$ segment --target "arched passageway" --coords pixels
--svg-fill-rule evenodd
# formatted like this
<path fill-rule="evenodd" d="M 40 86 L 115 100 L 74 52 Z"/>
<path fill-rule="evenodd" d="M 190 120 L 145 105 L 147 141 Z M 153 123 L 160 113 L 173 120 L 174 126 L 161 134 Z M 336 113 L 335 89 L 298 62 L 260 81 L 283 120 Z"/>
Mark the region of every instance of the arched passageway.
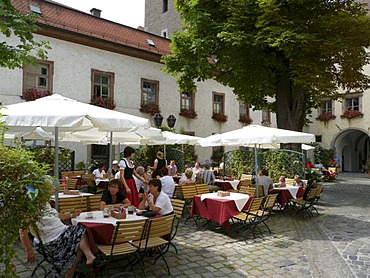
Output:
<path fill-rule="evenodd" d="M 366 161 L 370 156 L 370 133 L 361 129 L 351 128 L 341 131 L 333 137 L 332 144 L 331 144 L 337 156 L 341 159 L 341 163 L 340 167 L 342 171 L 347 172 L 358 172 L 362 171 L 363 166 Z"/>

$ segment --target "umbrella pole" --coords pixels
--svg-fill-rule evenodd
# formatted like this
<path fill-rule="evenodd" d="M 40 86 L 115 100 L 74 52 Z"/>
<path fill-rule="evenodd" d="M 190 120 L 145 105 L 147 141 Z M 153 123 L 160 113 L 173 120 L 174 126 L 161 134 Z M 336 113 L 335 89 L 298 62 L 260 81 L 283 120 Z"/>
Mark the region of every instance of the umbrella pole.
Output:
<path fill-rule="evenodd" d="M 257 154 L 257 146 L 255 143 L 254 147 L 255 163 L 255 167 L 256 183 L 256 196 L 258 199 L 259 195 L 258 188 L 259 188 L 258 183 L 258 169 Z"/>
<path fill-rule="evenodd" d="M 166 162 L 166 144 L 164 144 L 164 158 Z"/>
<path fill-rule="evenodd" d="M 54 168 L 54 175 L 55 179 L 54 183 L 55 189 L 55 209 L 58 210 L 59 210 L 59 199 L 58 201 L 59 189 L 60 186 L 59 181 L 59 156 L 58 152 L 59 146 L 58 137 L 59 139 L 58 131 L 59 133 L 58 127 L 55 127 L 55 149 Z"/>
<path fill-rule="evenodd" d="M 112 140 L 113 132 L 110 132 L 110 141 L 109 145 L 110 143 L 109 150 L 109 160 L 108 177 L 109 181 L 111 176 L 110 174 L 112 173 L 112 156 L 113 152 L 112 148 L 113 150 L 112 144 L 113 138 Z"/>

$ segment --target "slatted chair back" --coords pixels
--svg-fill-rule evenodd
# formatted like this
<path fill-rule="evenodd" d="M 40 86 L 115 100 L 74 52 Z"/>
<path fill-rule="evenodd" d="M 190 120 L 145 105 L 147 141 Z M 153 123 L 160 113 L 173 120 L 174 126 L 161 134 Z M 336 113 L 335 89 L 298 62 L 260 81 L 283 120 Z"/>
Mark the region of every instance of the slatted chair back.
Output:
<path fill-rule="evenodd" d="M 248 186 L 248 187 L 252 185 L 251 180 L 245 179 L 240 181 L 240 186 Z"/>
<path fill-rule="evenodd" d="M 174 189 L 173 197 L 176 198 L 183 198 L 182 187 L 181 185 L 176 185 Z"/>
<path fill-rule="evenodd" d="M 147 219 L 139 219 L 141 220 L 123 221 L 125 220 L 118 221 L 116 222 L 117 226 L 116 225 L 115 231 L 112 236 L 112 245 L 122 244 L 123 243 L 142 240 L 145 236 L 144 234 L 146 231 L 145 227 L 147 222 Z M 114 246 L 112 246 L 112 252 L 114 252 Z"/>
<path fill-rule="evenodd" d="M 271 211 L 273 208 L 275 204 L 278 194 L 269 194 L 266 200 L 265 201 L 263 208 L 263 209 L 267 211 Z"/>
<path fill-rule="evenodd" d="M 195 185 L 186 185 L 182 186 L 182 190 L 184 200 L 191 199 L 197 194 L 196 187 Z"/>
<path fill-rule="evenodd" d="M 210 192 L 209 189 L 209 188 L 208 184 L 197 184 L 196 187 L 196 191 L 198 195 L 201 194 L 205 194 Z"/>
<path fill-rule="evenodd" d="M 254 188 L 255 190 L 255 191 L 254 195 L 259 196 L 264 196 L 264 186 L 262 185 L 258 185 L 258 193 L 257 195 L 256 185 L 251 185 L 250 187 Z"/>
<path fill-rule="evenodd" d="M 294 183 L 294 179 L 288 178 L 286 178 L 285 181 L 287 185 L 292 185 L 293 187 Z"/>
<path fill-rule="evenodd" d="M 103 194 L 95 194 L 93 195 L 85 197 L 87 198 L 87 210 L 90 211 L 96 211 L 100 210 L 100 203 L 102 195 Z"/>
<path fill-rule="evenodd" d="M 66 182 L 66 186 L 69 190 L 70 189 L 74 190 L 76 188 L 77 182 L 79 180 L 75 179 L 67 179 Z"/>
<path fill-rule="evenodd" d="M 251 195 L 255 195 L 255 189 L 254 187 L 246 186 L 242 184 L 239 189 L 239 193 L 241 193 Z"/>
<path fill-rule="evenodd" d="M 171 234 L 172 232 L 175 215 L 173 214 L 171 215 L 149 219 L 149 227 L 147 237 L 149 240 L 153 238 L 158 237 L 162 238 L 163 237 Z"/>
<path fill-rule="evenodd" d="M 171 199 L 170 198 L 173 209 L 173 211 L 177 218 L 180 219 L 182 218 L 185 206 L 185 201 L 180 199 Z"/>
<path fill-rule="evenodd" d="M 260 209 L 262 204 L 263 198 L 253 198 L 253 200 L 252 200 L 250 205 L 247 211 L 252 214 L 257 214 L 259 210 Z"/>
<path fill-rule="evenodd" d="M 72 197 L 70 198 L 63 198 L 59 199 L 59 208 L 60 212 L 66 213 L 66 212 L 85 211 L 87 211 L 87 198 L 85 197 Z"/>
<path fill-rule="evenodd" d="M 93 174 L 87 174 L 83 175 L 83 180 L 86 182 L 87 186 L 95 187 L 95 184 L 93 178 L 94 178 Z"/>
<path fill-rule="evenodd" d="M 64 171 L 62 172 L 61 173 L 62 179 L 66 179 L 68 177 L 73 175 L 73 171 Z"/>
<path fill-rule="evenodd" d="M 312 200 L 317 196 L 318 189 L 319 189 L 321 193 L 321 189 L 318 187 L 316 188 L 312 188 L 308 190 L 310 190 L 306 197 L 306 199 L 307 201 Z"/>

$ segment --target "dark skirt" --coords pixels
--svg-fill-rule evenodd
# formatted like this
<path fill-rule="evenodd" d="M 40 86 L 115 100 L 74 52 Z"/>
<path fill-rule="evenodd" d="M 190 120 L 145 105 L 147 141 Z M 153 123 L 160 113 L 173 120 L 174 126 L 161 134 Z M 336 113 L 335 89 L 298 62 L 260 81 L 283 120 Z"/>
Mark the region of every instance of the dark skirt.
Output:
<path fill-rule="evenodd" d="M 45 252 L 49 260 L 52 265 L 52 277 L 64 277 L 64 275 L 72 266 L 76 257 L 80 244 L 81 239 L 85 235 L 86 231 L 83 226 L 78 225 L 76 226 L 70 226 L 55 240 L 44 245 Z"/>

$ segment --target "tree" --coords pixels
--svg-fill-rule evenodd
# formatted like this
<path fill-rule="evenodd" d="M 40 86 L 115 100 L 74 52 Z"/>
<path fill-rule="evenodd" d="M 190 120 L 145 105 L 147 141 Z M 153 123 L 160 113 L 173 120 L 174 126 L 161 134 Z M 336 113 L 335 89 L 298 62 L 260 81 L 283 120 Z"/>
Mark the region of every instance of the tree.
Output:
<path fill-rule="evenodd" d="M 17 45 L 8 44 L 5 40 L 0 43 L 0 67 L 4 67 L 12 69 L 21 67 L 25 64 L 35 63 L 37 58 L 40 59 L 46 59 L 46 49 L 50 49 L 48 42 L 44 41 L 36 41 L 33 36 L 33 33 L 39 28 L 36 24 L 37 16 L 33 14 L 24 15 L 14 8 L 10 0 L 0 0 L 0 32 L 8 38 L 13 37 L 17 37 L 19 41 Z"/>
<path fill-rule="evenodd" d="M 162 57 L 166 65 L 165 71 L 176 77 L 181 91 L 196 91 L 195 81 L 202 81 L 212 79 L 232 88 L 239 99 L 255 106 L 255 109 L 269 108 L 276 113 L 278 127 L 292 130 L 301 131 L 312 108 L 317 107 L 323 97 L 340 98 L 340 92 L 363 91 L 369 87 L 370 80 L 361 69 L 370 61 L 366 51 L 370 44 L 370 22 L 363 5 L 352 0 L 236 0 L 176 0 L 176 7 L 181 16 L 183 25 L 181 30 L 173 34 L 171 46 L 172 55 Z M 268 97 L 275 100 L 268 104 Z"/>

